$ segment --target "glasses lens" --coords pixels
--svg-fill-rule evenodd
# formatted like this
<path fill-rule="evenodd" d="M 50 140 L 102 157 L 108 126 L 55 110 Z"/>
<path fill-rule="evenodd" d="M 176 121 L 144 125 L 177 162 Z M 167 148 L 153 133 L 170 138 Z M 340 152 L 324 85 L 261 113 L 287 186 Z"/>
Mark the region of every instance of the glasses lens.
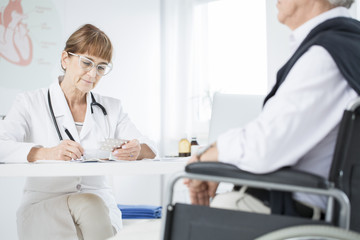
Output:
<path fill-rule="evenodd" d="M 111 65 L 110 65 L 101 64 L 97 66 L 97 71 L 98 75 L 103 76 L 107 74 L 111 71 L 112 68 Z"/>
<path fill-rule="evenodd" d="M 94 63 L 90 60 L 84 57 L 80 56 L 79 63 L 81 68 L 85 69 L 83 70 L 87 70 L 87 71 L 92 69 L 94 65 Z"/>

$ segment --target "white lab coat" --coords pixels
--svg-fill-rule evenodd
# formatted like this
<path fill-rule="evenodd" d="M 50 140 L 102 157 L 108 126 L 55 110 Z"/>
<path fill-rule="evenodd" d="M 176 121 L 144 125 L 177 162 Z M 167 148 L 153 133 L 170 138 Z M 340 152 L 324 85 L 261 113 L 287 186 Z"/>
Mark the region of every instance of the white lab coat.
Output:
<path fill-rule="evenodd" d="M 97 106 L 93 106 L 94 113 L 92 115 L 90 110 L 91 96 L 87 93 L 87 110 L 83 126 L 79 136 L 74 121 L 64 95 L 60 87 L 59 82 L 63 78 L 59 76 L 59 81 L 54 82 L 50 87 L 20 94 L 17 97 L 5 120 L 0 121 L 0 160 L 7 162 L 27 162 L 27 155 L 32 147 L 39 145 L 46 147 L 52 147 L 58 145 L 60 141 L 53 122 L 50 112 L 47 97 L 49 88 L 55 117 L 63 139 L 69 139 L 63 129 L 67 128 L 76 141 L 80 143 L 84 148 L 85 152 L 92 152 L 98 148 L 98 143 L 108 137 L 113 138 L 130 139 L 138 139 L 140 143 L 146 143 L 156 155 L 156 148 L 154 143 L 142 135 L 123 111 L 121 104 L 119 100 L 94 94 L 96 101 L 104 106 L 107 111 L 110 125 L 108 124 L 101 109 Z M 32 177 L 27 179 L 25 186 L 22 204 L 18 212 L 18 230 L 20 236 L 22 231 L 21 227 L 21 223 L 24 217 L 23 213 L 27 210 L 26 217 L 30 215 L 48 214 L 45 208 L 43 213 L 37 208 L 35 212 L 28 211 L 32 204 L 56 198 L 62 195 L 81 192 L 86 193 L 94 193 L 100 196 L 109 208 L 111 221 L 117 231 L 122 227 L 121 214 L 117 207 L 111 188 L 107 185 L 105 176 L 75 176 L 73 177 Z M 65 218 L 71 222 L 71 217 Z M 38 221 L 36 225 L 42 225 Z"/>

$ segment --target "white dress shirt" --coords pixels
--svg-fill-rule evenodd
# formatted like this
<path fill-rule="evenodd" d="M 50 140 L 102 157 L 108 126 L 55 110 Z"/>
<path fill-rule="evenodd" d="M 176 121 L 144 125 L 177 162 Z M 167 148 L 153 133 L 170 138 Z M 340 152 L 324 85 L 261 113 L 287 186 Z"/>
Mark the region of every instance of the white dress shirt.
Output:
<path fill-rule="evenodd" d="M 138 139 L 140 143 L 147 144 L 155 154 L 157 153 L 155 143 L 141 134 L 123 110 L 120 100 L 93 94 L 97 102 L 104 106 L 108 114 L 108 122 L 99 107 L 93 106 L 94 113 L 91 114 L 90 107 L 91 99 L 90 94 L 87 94 L 87 110 L 81 132 L 77 131 L 75 123 L 59 83 L 63 79 L 60 76 L 59 81 L 54 82 L 50 87 L 27 92 L 18 95 L 5 120 L 0 121 L 0 160 L 7 162 L 27 162 L 27 156 L 31 148 L 37 145 L 48 147 L 54 147 L 60 143 L 53 121 L 50 114 L 47 96 L 48 90 L 50 90 L 52 105 L 58 126 L 63 138 L 68 139 L 64 129 L 68 129 L 74 138 L 75 141 L 81 144 L 85 151 L 85 155 L 90 152 L 98 152 L 99 146 L 99 141 L 103 141 L 106 137 L 131 140 Z M 109 214 L 113 225 L 117 231 L 122 227 L 121 214 L 118 208 L 110 186 L 105 176 L 74 176 L 72 177 L 29 177 L 26 182 L 21 206 L 18 212 L 18 217 L 22 218 L 22 212 L 32 206 L 32 204 L 42 202 L 62 195 L 76 193 L 92 193 L 96 194 L 102 198 L 109 209 Z M 38 212 L 35 214 L 42 214 Z"/>
<path fill-rule="evenodd" d="M 244 127 L 230 130 L 219 137 L 217 143 L 219 154 L 219 161 L 237 165 L 241 169 L 255 173 L 268 173 L 286 166 L 316 174 L 327 178 L 329 173 L 340 120 L 344 110 L 348 103 L 357 96 L 356 92 L 351 88 L 341 74 L 334 61 L 327 51 L 322 46 L 312 46 L 295 64 L 276 93 L 266 104 L 261 113 L 256 119 Z M 347 8 L 337 7 L 310 20 L 292 32 L 290 39 L 293 53 L 313 28 L 326 20 L 336 17 L 350 17 Z M 324 208 L 326 204 L 326 198 L 305 194 L 295 194 L 296 199 Z"/>

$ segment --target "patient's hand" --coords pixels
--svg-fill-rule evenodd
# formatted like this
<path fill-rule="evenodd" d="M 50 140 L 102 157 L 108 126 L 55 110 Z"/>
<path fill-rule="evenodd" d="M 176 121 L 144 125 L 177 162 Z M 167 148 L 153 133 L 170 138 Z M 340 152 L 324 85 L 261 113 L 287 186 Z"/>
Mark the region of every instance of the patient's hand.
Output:
<path fill-rule="evenodd" d="M 215 182 L 195 180 L 193 179 L 185 179 L 184 184 L 188 186 L 189 190 L 190 197 L 192 204 L 204 205 L 208 206 L 210 202 L 210 197 L 212 198 L 215 196 L 216 190 L 219 184 L 219 183 Z M 204 153 L 201 155 L 200 159 L 196 156 L 192 156 L 188 162 L 187 164 L 193 163 L 195 162 L 218 161 L 218 152 L 217 148 L 216 143 Z"/>
<path fill-rule="evenodd" d="M 191 180 L 187 179 L 185 184 L 188 185 L 191 202 L 192 204 L 203 205 L 209 206 L 210 202 L 210 198 L 214 197 L 218 186 L 217 182 L 204 181 L 196 180 Z"/>

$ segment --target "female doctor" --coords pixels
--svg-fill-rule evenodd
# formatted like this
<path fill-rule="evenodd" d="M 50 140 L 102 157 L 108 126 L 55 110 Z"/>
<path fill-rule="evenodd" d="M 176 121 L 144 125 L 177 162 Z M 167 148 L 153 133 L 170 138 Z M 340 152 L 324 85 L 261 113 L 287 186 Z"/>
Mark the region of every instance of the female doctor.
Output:
<path fill-rule="evenodd" d="M 141 134 L 123 111 L 119 100 L 108 97 L 104 97 L 90 92 L 97 84 L 103 76 L 109 73 L 113 67 L 111 63 L 113 48 L 108 36 L 104 32 L 92 25 L 86 24 L 73 33 L 69 38 L 61 55 L 61 66 L 65 73 L 48 88 L 28 92 L 18 95 L 6 118 L 0 122 L 0 160 L 7 162 L 15 162 L 24 161 L 33 162 L 37 160 L 65 160 L 78 159 L 98 149 L 98 143 L 106 138 L 129 139 L 128 143 L 112 152 L 113 157 L 124 160 L 134 160 L 146 158 L 155 158 L 155 144 Z M 106 182 L 105 176 L 97 176 L 85 177 L 31 177 L 26 181 L 22 203 L 17 213 L 17 222 L 19 239 L 105 239 L 114 235 L 122 227 L 121 216 L 110 187 Z"/>

